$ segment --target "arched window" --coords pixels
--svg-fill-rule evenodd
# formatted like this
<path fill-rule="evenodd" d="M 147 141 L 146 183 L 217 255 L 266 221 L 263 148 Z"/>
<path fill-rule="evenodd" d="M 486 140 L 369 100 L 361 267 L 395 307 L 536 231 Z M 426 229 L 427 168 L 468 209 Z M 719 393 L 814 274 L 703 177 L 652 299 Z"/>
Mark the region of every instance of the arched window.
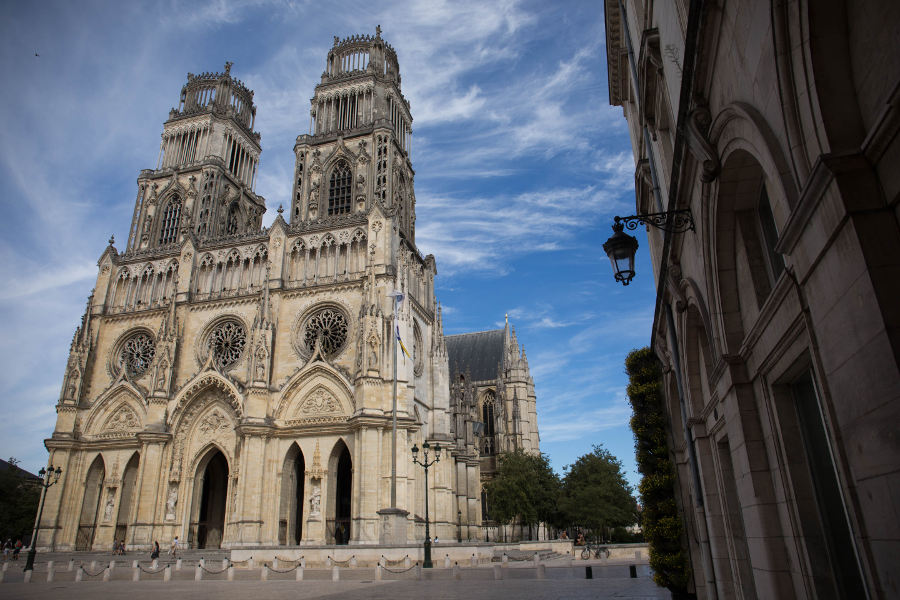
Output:
<path fill-rule="evenodd" d="M 349 213 L 351 208 L 351 192 L 352 174 L 349 164 L 342 159 L 335 167 L 331 174 L 329 190 L 328 216 Z"/>
<path fill-rule="evenodd" d="M 238 203 L 235 201 L 230 205 L 226 223 L 226 235 L 235 235 L 238 231 L 239 218 L 240 212 Z"/>
<path fill-rule="evenodd" d="M 173 243 L 177 241 L 178 229 L 180 218 L 181 203 L 180 198 L 176 195 L 171 198 L 167 206 L 164 214 L 160 231 L 159 244 L 161 245 Z"/>
<path fill-rule="evenodd" d="M 482 411 L 482 415 L 484 424 L 483 451 L 483 455 L 492 455 L 496 453 L 495 434 L 495 395 L 493 391 L 489 391 L 483 398 Z"/>

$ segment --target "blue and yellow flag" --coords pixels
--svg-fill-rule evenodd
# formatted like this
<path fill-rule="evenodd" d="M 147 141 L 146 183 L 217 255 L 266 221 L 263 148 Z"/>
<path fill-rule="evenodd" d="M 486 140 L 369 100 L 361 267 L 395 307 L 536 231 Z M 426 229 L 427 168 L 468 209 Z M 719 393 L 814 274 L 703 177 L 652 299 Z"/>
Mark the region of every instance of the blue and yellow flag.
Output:
<path fill-rule="evenodd" d="M 396 330 L 396 338 L 401 348 L 403 353 L 412 360 L 412 358 L 407 350 L 404 345 L 401 338 L 399 330 L 399 328 L 397 325 Z"/>

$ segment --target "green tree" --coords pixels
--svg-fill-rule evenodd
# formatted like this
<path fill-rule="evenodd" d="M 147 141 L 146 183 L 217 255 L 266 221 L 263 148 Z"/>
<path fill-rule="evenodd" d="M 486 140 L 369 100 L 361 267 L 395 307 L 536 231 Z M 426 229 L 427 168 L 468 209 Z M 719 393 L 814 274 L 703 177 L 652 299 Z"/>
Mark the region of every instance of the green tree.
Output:
<path fill-rule="evenodd" d="M 6 468 L 0 469 L 0 535 L 2 539 L 0 543 L 4 542 L 7 538 L 27 540 L 31 536 L 37 511 L 40 494 L 40 486 L 24 471 L 16 466 L 19 461 L 11 457 Z"/>
<path fill-rule="evenodd" d="M 687 593 L 691 572 L 682 542 L 684 534 L 683 525 L 678 513 L 675 497 L 675 473 L 669 454 L 666 416 L 663 403 L 661 370 L 658 359 L 648 347 L 630 352 L 625 362 L 630 381 L 627 391 L 633 410 L 631 425 L 635 437 L 636 459 L 642 478 L 639 488 L 642 504 L 642 525 L 644 536 L 649 545 L 650 561 L 656 583 L 676 593 Z"/>
<path fill-rule="evenodd" d="M 556 507 L 559 490 L 559 478 L 552 470 L 547 455 L 529 453 L 517 448 L 514 452 L 501 453 L 498 457 L 499 466 L 495 477 L 485 485 L 490 517 L 500 523 L 507 524 L 518 519 L 521 524 L 531 527 L 541 522 L 554 522 L 556 515 Z"/>
<path fill-rule="evenodd" d="M 566 467 L 559 504 L 559 508 L 565 522 L 590 529 L 596 535 L 601 534 L 608 528 L 629 526 L 636 523 L 637 517 L 636 503 L 632 494 L 632 490 L 625 478 L 621 462 L 601 445 L 595 445 L 592 452 L 578 458 L 574 464 Z"/>

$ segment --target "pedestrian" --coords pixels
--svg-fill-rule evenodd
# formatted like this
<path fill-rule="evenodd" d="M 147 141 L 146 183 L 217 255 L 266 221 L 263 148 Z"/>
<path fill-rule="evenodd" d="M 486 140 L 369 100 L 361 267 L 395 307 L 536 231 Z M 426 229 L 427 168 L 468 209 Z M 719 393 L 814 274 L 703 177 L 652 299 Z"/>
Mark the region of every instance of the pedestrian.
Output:
<path fill-rule="evenodd" d="M 112 554 L 117 556 L 119 549 L 118 540 L 114 538 L 113 545 Z"/>
<path fill-rule="evenodd" d="M 9 560 L 9 556 L 12 550 L 13 544 L 11 538 L 8 538 L 6 542 L 3 545 L 3 550 L 4 560 Z"/>
<path fill-rule="evenodd" d="M 169 553 L 175 558 L 177 559 L 177 554 L 179 543 L 178 536 L 176 535 L 172 541 Z"/>
<path fill-rule="evenodd" d="M 160 549 L 158 541 L 154 541 L 154 543 L 152 551 L 150 556 L 151 560 L 158 559 L 160 553 Z"/>
<path fill-rule="evenodd" d="M 18 560 L 19 554 L 23 546 L 21 539 L 17 539 L 17 540 L 14 547 L 13 554 L 13 560 Z"/>

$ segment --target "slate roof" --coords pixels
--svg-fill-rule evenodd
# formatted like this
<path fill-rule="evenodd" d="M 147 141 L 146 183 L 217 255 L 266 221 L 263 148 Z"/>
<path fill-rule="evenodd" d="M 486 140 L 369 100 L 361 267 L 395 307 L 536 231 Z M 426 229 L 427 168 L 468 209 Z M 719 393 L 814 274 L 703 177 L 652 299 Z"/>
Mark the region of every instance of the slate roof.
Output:
<path fill-rule="evenodd" d="M 492 380 L 497 379 L 499 366 L 503 360 L 505 333 L 504 329 L 494 330 L 445 336 L 451 374 L 470 372 L 471 379 L 477 381 Z"/>

